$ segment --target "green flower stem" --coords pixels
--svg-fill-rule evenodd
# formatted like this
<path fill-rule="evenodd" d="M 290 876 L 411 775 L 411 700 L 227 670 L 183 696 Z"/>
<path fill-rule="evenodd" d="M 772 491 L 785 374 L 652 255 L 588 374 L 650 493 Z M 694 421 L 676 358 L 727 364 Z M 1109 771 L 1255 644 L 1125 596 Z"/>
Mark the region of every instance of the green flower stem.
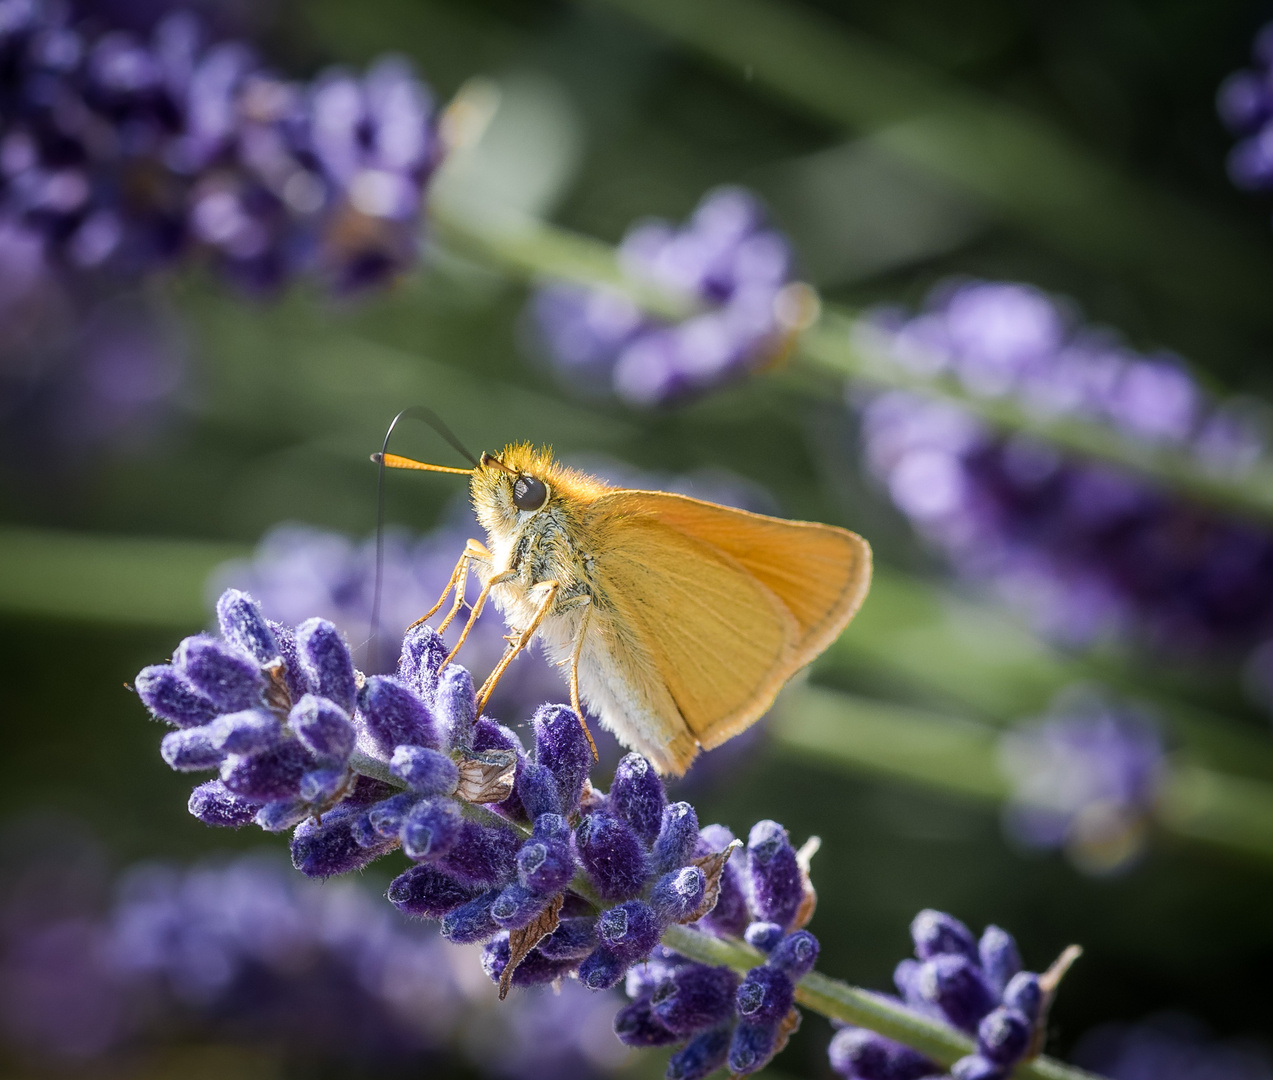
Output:
<path fill-rule="evenodd" d="M 799 982 L 796 993 L 798 1003 L 824 1016 L 868 1029 L 910 1046 L 946 1067 L 975 1050 L 975 1044 L 969 1037 L 949 1026 L 914 1012 L 882 996 L 813 971 Z M 742 974 L 765 961 L 763 955 L 744 943 L 727 941 L 684 926 L 671 926 L 663 935 L 663 943 L 680 954 L 704 964 L 729 967 Z M 1017 1067 L 1013 1075 L 1019 1080 L 1091 1080 L 1091 1073 L 1042 1057 Z"/>
<path fill-rule="evenodd" d="M 781 698 L 770 731 L 780 750 L 823 768 L 846 769 L 910 783 L 994 805 L 1010 795 L 1010 787 L 997 762 L 998 730 L 983 724 L 814 687 L 788 690 Z M 1182 756 L 1174 760 L 1155 809 L 1155 822 L 1165 832 L 1190 841 L 1221 847 L 1248 858 L 1273 859 L 1273 782 L 1218 772 Z"/>
<path fill-rule="evenodd" d="M 968 393 L 953 378 L 920 376 L 889 360 L 880 348 L 871 347 L 869 334 L 852 313 L 824 306 L 822 316 L 796 338 L 794 352 L 797 363 L 815 374 L 851 379 L 874 387 L 903 389 L 959 404 L 1002 431 L 1023 431 L 1077 454 L 1127 467 L 1164 486 L 1235 512 L 1273 522 L 1273 463 L 1260 462 L 1236 477 L 1210 471 L 1191 455 L 1169 447 L 1156 447 L 1124 438 L 1108 425 L 1072 419 L 1056 419 L 1034 414 L 1011 399 L 984 399 Z M 432 221 L 438 240 L 459 253 L 529 281 L 556 279 L 616 289 L 653 314 L 674 318 L 693 309 L 691 304 L 624 274 L 610 246 L 542 223 L 494 214 L 479 222 L 474 214 L 438 201 L 432 208 Z"/>
<path fill-rule="evenodd" d="M 740 78 L 852 133 L 870 133 L 897 158 L 971 195 L 1038 241 L 1099 270 L 1125 272 L 1191 308 L 1267 326 L 1272 314 L 1273 262 L 1263 244 L 1205 210 L 1161 192 L 1129 176 L 1042 117 L 982 93 L 802 5 L 761 0 L 599 0 L 713 60 L 726 75 Z"/>

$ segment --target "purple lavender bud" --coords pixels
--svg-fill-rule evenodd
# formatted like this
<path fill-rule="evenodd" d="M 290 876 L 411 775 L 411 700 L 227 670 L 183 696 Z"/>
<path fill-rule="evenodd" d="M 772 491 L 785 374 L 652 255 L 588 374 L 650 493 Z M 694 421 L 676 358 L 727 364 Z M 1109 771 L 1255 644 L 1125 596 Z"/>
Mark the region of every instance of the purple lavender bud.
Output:
<path fill-rule="evenodd" d="M 811 971 L 816 962 L 820 947 L 816 937 L 805 929 L 787 935 L 769 955 L 768 964 L 784 972 L 793 982 L 797 982 Z"/>
<path fill-rule="evenodd" d="M 496 749 L 513 751 L 520 757 L 524 757 L 524 748 L 516 733 L 509 728 L 483 716 L 475 722 L 473 730 L 473 742 L 472 749 L 479 752 Z"/>
<path fill-rule="evenodd" d="M 491 917 L 501 927 L 508 930 L 519 929 L 528 925 L 545 909 L 551 897 L 532 891 L 517 882 L 506 886 L 499 894 L 491 908 Z"/>
<path fill-rule="evenodd" d="M 661 982 L 652 994 L 651 1005 L 657 1017 L 668 1029 L 681 1036 L 687 1036 L 724 1023 L 733 1017 L 739 977 L 727 967 L 711 967 L 695 963 L 679 968 Z"/>
<path fill-rule="evenodd" d="M 391 676 L 370 676 L 358 695 L 358 705 L 366 721 L 367 728 L 380 751 L 387 756 L 393 753 L 397 746 L 404 744 L 437 747 L 434 719 L 428 707 L 420 697 L 405 684 Z"/>
<path fill-rule="evenodd" d="M 1003 1005 L 1015 1010 L 1025 1016 L 1031 1024 L 1038 1021 L 1040 1014 L 1044 995 L 1036 974 L 1029 972 L 1021 972 L 1010 979 L 1003 993 L 1002 1000 Z"/>
<path fill-rule="evenodd" d="M 455 944 L 466 944 L 483 942 L 494 936 L 501 929 L 492 917 L 491 910 L 500 893 L 499 889 L 492 889 L 442 916 L 440 935 Z"/>
<path fill-rule="evenodd" d="M 601 898 L 605 900 L 621 900 L 634 897 L 641 892 L 649 872 L 649 860 L 639 838 L 626 822 L 601 812 L 585 815 L 576 828 L 574 838 L 579 860 L 595 885 Z"/>
<path fill-rule="evenodd" d="M 980 964 L 977 943 L 971 932 L 963 923 L 949 915 L 932 909 L 924 909 L 912 921 L 911 930 L 916 956 L 922 960 L 945 954 L 960 955 Z"/>
<path fill-rule="evenodd" d="M 719 936 L 741 937 L 751 920 L 743 884 L 743 876 L 733 857 L 724 866 L 720 882 L 720 890 L 716 906 L 699 922 L 702 927 Z M 698 855 L 714 854 L 725 849 L 735 838 L 726 827 L 719 825 L 709 825 L 702 830 L 696 851 Z"/>
<path fill-rule="evenodd" d="M 246 754 L 265 749 L 275 744 L 282 735 L 282 726 L 274 714 L 266 709 L 258 708 L 220 715 L 206 727 L 212 745 L 225 753 Z"/>
<path fill-rule="evenodd" d="M 221 632 L 225 639 L 250 655 L 260 664 L 268 664 L 280 656 L 279 644 L 262 613 L 259 604 L 248 594 L 235 589 L 226 589 L 216 603 L 216 611 Z"/>
<path fill-rule="evenodd" d="M 401 780 L 414 792 L 433 795 L 446 795 L 455 791 L 459 776 L 458 766 L 445 754 L 437 750 L 419 746 L 401 745 L 395 748 L 389 767 L 391 774 Z"/>
<path fill-rule="evenodd" d="M 923 962 L 920 967 L 917 982 L 919 992 L 925 1002 L 938 1006 L 952 1025 L 970 1033 L 975 1032 L 979 1022 L 995 1005 L 995 996 L 986 983 L 977 965 L 964 956 L 949 954 L 941 954 Z"/>
<path fill-rule="evenodd" d="M 516 870 L 516 856 L 520 845 L 518 837 L 511 829 L 495 826 L 486 826 L 467 820 L 462 822 L 460 834 L 448 853 L 440 862 L 440 868 L 451 874 L 464 884 L 488 888 L 494 885 L 501 885 L 514 877 Z"/>
<path fill-rule="evenodd" d="M 587 988 L 594 991 L 609 990 L 615 986 L 622 980 L 630 962 L 626 961 L 609 947 L 603 944 L 594 949 L 580 964 L 578 972 L 578 980 Z"/>
<path fill-rule="evenodd" d="M 239 828 L 252 822 L 260 805 L 231 791 L 219 780 L 204 782 L 194 788 L 188 803 L 190 813 L 208 826 Z"/>
<path fill-rule="evenodd" d="M 402 851 L 415 861 L 437 861 L 452 851 L 461 837 L 465 823 L 458 805 L 454 800 L 443 798 L 430 798 L 417 803 L 405 817 L 401 831 Z"/>
<path fill-rule="evenodd" d="M 547 767 L 533 762 L 526 762 L 522 766 L 516 781 L 517 792 L 528 817 L 533 820 L 545 814 L 560 815 L 560 800 L 556 777 Z"/>
<path fill-rule="evenodd" d="M 734 1030 L 727 1059 L 729 1069 L 736 1075 L 745 1075 L 758 1071 L 772 1058 L 777 1039 L 778 1021 L 766 1021 L 744 1020 L 739 1023 Z"/>
<path fill-rule="evenodd" d="M 593 763 L 592 752 L 577 715 L 566 705 L 546 705 L 538 708 L 532 720 L 535 748 L 535 760 L 552 771 L 557 780 L 561 802 L 561 812 L 570 815 L 578 810 L 583 787 Z"/>
<path fill-rule="evenodd" d="M 563 918 L 551 935 L 541 940 L 537 948 L 546 957 L 557 960 L 580 960 L 595 948 L 598 943 L 595 918 Z"/>
<path fill-rule="evenodd" d="M 655 873 L 666 873 L 688 864 L 695 853 L 700 836 L 697 815 L 693 807 L 688 802 L 675 802 L 663 808 L 661 825 L 652 851 Z"/>
<path fill-rule="evenodd" d="M 267 619 L 268 624 L 276 639 L 284 665 L 284 678 L 292 701 L 298 701 L 313 689 L 308 684 L 302 669 L 296 646 L 294 628 Z"/>
<path fill-rule="evenodd" d="M 1022 962 L 1015 940 L 1009 933 L 994 925 L 986 926 L 978 946 L 979 958 L 986 980 L 996 995 L 1002 995 L 1009 981 L 1022 970 Z"/>
<path fill-rule="evenodd" d="M 666 1028 L 653 1011 L 649 996 L 642 996 L 618 1011 L 614 1020 L 614 1033 L 624 1045 L 635 1047 L 648 1047 L 669 1045 L 680 1041 L 682 1037 Z M 581 982 L 584 977 L 581 970 Z"/>
<path fill-rule="evenodd" d="M 942 1069 L 917 1051 L 865 1029 L 846 1027 L 837 1032 L 830 1044 L 828 1052 L 832 1069 L 849 1080 L 919 1080 L 942 1073 Z"/>
<path fill-rule="evenodd" d="M 554 895 L 562 890 L 572 878 L 577 865 L 568 842 L 560 839 L 541 840 L 533 837 L 523 844 L 517 856 L 517 867 L 518 879 L 523 887 L 543 895 Z"/>
<path fill-rule="evenodd" d="M 760 951 L 767 954 L 771 952 L 783 938 L 785 934 L 784 928 L 775 923 L 767 922 L 754 922 L 748 926 L 743 936 L 745 941 Z"/>
<path fill-rule="evenodd" d="M 218 716 L 217 706 L 207 697 L 195 689 L 193 685 L 170 664 L 147 666 L 134 679 L 134 687 L 145 706 L 158 717 L 182 728 L 202 726 Z"/>
<path fill-rule="evenodd" d="M 1007 1070 L 1001 1066 L 979 1054 L 973 1054 L 960 1059 L 953 1064 L 950 1071 L 952 1080 L 1003 1080 L 1007 1075 Z"/>
<path fill-rule="evenodd" d="M 303 798 L 277 800 L 267 803 L 260 808 L 254 818 L 255 823 L 263 830 L 269 832 L 284 832 L 294 827 L 311 815 L 308 801 Z"/>
<path fill-rule="evenodd" d="M 342 806 L 323 816 L 321 823 L 315 817 L 298 824 L 291 842 L 291 856 L 294 867 L 308 876 L 325 878 L 359 869 L 389 851 L 393 845 L 387 841 L 377 847 L 365 848 L 357 842 L 350 828 L 351 822 L 357 813 Z"/>
<path fill-rule="evenodd" d="M 463 666 L 452 664 L 445 669 L 437 682 L 433 700 L 438 723 L 447 745 L 451 747 L 468 747 L 472 742 L 473 728 L 477 718 L 476 699 L 472 677 Z"/>
<path fill-rule="evenodd" d="M 426 624 L 419 624 L 409 629 L 403 639 L 401 656 L 399 661 L 398 676 L 404 683 L 427 695 L 432 692 L 438 681 L 438 670 L 450 651 L 434 628 Z"/>
<path fill-rule="evenodd" d="M 398 839 L 405 817 L 420 799 L 415 793 L 403 792 L 377 803 L 369 808 L 366 815 L 370 826 L 379 837 L 386 839 Z"/>
<path fill-rule="evenodd" d="M 650 905 L 638 900 L 632 900 L 602 912 L 597 921 L 597 932 L 599 940 L 628 965 L 643 960 L 658 943 L 664 925 Z"/>
<path fill-rule="evenodd" d="M 329 699 L 348 712 L 352 712 L 358 694 L 352 655 L 335 625 L 324 619 L 312 618 L 300 624 L 296 630 L 296 646 L 302 670 L 314 693 Z"/>
<path fill-rule="evenodd" d="M 247 755 L 230 755 L 221 763 L 221 778 L 228 788 L 243 796 L 263 802 L 298 796 L 301 777 L 314 764 L 307 752 L 294 740 L 286 740 L 272 747 Z"/>
<path fill-rule="evenodd" d="M 1021 1059 L 1029 1047 L 1033 1033 L 1030 1020 L 1017 1010 L 1002 1006 L 994 1009 L 983 1018 L 978 1027 L 978 1050 L 983 1057 L 1002 1066 L 1011 1066 Z"/>
<path fill-rule="evenodd" d="M 705 874 L 699 867 L 686 866 L 662 876 L 655 884 L 650 895 L 650 905 L 664 922 L 683 922 L 697 909 L 703 900 L 706 884 Z"/>
<path fill-rule="evenodd" d="M 568 821 L 562 816 L 558 814 L 541 814 L 534 819 L 532 834 L 537 839 L 570 841 L 571 831 Z"/>
<path fill-rule="evenodd" d="M 301 778 L 299 789 L 300 801 L 311 804 L 325 804 L 332 800 L 347 782 L 348 776 L 347 771 L 343 768 L 326 768 L 308 771 Z"/>
<path fill-rule="evenodd" d="M 766 965 L 753 968 L 749 971 L 738 989 L 736 999 L 739 1014 L 754 1022 L 761 1023 L 776 1023 L 784 1018 L 794 1004 L 794 987 L 790 978 L 782 970 Z"/>
<path fill-rule="evenodd" d="M 651 764 L 638 753 L 629 753 L 622 758 L 617 766 L 609 793 L 609 810 L 623 819 L 629 824 L 647 847 L 652 846 L 659 833 L 666 800 L 664 785 Z"/>
<path fill-rule="evenodd" d="M 160 748 L 161 756 L 168 766 L 177 771 L 198 771 L 217 767 L 225 757 L 225 753 L 215 745 L 209 725 L 170 732 L 162 738 Z"/>
<path fill-rule="evenodd" d="M 754 825 L 749 835 L 747 851 L 752 909 L 758 919 L 774 922 L 786 927 L 791 924 L 804 898 L 803 881 L 794 850 L 789 843 L 787 831 L 776 822 L 765 820 Z"/>
<path fill-rule="evenodd" d="M 391 881 L 387 894 L 390 901 L 397 909 L 405 914 L 437 919 L 475 898 L 474 890 L 461 884 L 448 875 L 429 865 L 415 865 Z"/>
<path fill-rule="evenodd" d="M 924 1006 L 924 1000 L 919 981 L 921 968 L 920 962 L 909 958 L 901 960 L 896 966 L 893 977 L 895 985 L 902 998 L 908 1005 L 918 1008 Z"/>
<path fill-rule="evenodd" d="M 347 762 L 355 747 L 356 733 L 347 712 L 329 699 L 311 694 L 305 694 L 290 711 L 288 723 L 300 742 L 317 757 L 334 764 Z"/>
<path fill-rule="evenodd" d="M 724 1065 L 730 1048 L 732 1032 L 728 1027 L 701 1033 L 670 1057 L 665 1075 L 668 1080 L 702 1080 Z"/>
<path fill-rule="evenodd" d="M 235 648 L 205 635 L 197 635 L 183 640 L 174 654 L 173 664 L 196 689 L 212 701 L 222 713 L 252 708 L 260 703 L 267 683 L 257 663 Z"/>

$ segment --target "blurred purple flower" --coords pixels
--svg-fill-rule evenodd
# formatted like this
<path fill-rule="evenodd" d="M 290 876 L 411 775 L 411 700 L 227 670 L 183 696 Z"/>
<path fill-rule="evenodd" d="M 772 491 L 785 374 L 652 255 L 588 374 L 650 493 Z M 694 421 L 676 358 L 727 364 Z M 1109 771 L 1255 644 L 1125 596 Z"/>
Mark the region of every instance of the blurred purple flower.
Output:
<path fill-rule="evenodd" d="M 1079 644 L 1114 632 L 1180 654 L 1241 652 L 1273 631 L 1273 537 L 1267 530 L 1188 502 L 1113 466 L 1076 460 L 1026 435 L 1000 435 L 956 405 L 891 391 L 864 401 L 862 427 L 866 461 L 900 510 L 966 577 L 990 583 L 1050 636 Z M 1174 357 L 1136 355 L 1106 335 L 1080 326 L 1061 305 L 1029 286 L 963 281 L 939 288 L 919 316 L 882 310 L 859 326 L 859 343 L 876 355 L 926 375 L 944 374 L 978 397 L 1014 396 L 1026 410 L 1047 418 L 1074 417 L 1109 425 L 1131 440 L 1193 453 L 1210 470 L 1241 474 L 1264 450 L 1254 420 L 1241 405 L 1214 405 Z"/>
<path fill-rule="evenodd" d="M 1148 714 L 1127 705 L 1112 705 L 1091 691 L 1081 688 L 1063 693 L 1045 718 L 1005 733 L 1000 740 L 1000 763 L 1014 790 L 1003 811 L 1007 833 L 1029 848 L 1063 848 L 1076 866 L 1088 873 L 1105 874 L 1127 867 L 1142 852 L 1167 767 L 1165 748 L 1157 726 Z"/>
<path fill-rule="evenodd" d="M 1230 178 L 1237 187 L 1248 190 L 1273 188 L 1273 30 L 1273 22 L 1264 26 L 1256 35 L 1252 50 L 1254 68 L 1236 71 L 1222 83 L 1217 94 L 1217 110 L 1222 121 L 1240 140 L 1229 153 L 1228 166 Z"/>
<path fill-rule="evenodd" d="M 561 377 L 575 388 L 606 390 L 637 406 L 655 405 L 718 386 L 773 360 L 781 351 L 792 326 L 808 313 L 801 306 L 811 302 L 793 283 L 794 258 L 787 239 L 769 225 L 759 201 L 744 189 L 728 187 L 708 192 L 686 224 L 679 228 L 657 219 L 632 226 L 618 248 L 624 270 L 701 304 L 707 309 L 674 325 L 642 313 L 631 301 L 611 291 L 561 284 L 542 286 L 531 301 L 530 314 L 538 339 Z"/>
<path fill-rule="evenodd" d="M 264 857 L 242 857 L 227 863 L 209 863 L 185 869 L 155 864 L 136 866 L 120 879 L 111 909 L 40 916 L 34 907 L 6 919 L 0 961 L 0 1026 L 10 1047 L 39 1062 L 81 1062 L 189 1036 L 205 1040 L 261 1043 L 309 1058 L 412 1062 L 457 1056 L 485 1075 L 513 1080 L 538 1080 L 552 1075 L 601 1076 L 625 1062 L 609 1031 L 618 999 L 567 986 L 562 996 L 531 994 L 500 1004 L 487 980 L 467 974 L 475 959 L 450 946 L 424 927 L 404 921 L 359 884 L 344 882 L 318 887 Z"/>
<path fill-rule="evenodd" d="M 128 300 L 121 292 L 202 252 L 231 280 L 257 293 L 275 290 L 307 275 L 341 295 L 383 283 L 417 262 L 425 188 L 441 157 L 431 94 L 403 58 L 382 57 L 362 77 L 340 70 L 325 71 L 307 86 L 270 73 L 242 41 L 211 41 L 202 23 L 186 10 L 133 21 L 150 27 L 114 28 L 107 8 L 78 20 L 68 5 L 48 0 L 0 0 L 0 416 L 26 454 L 21 460 L 57 461 L 59 454 L 35 455 L 31 445 L 95 449 L 104 443 L 138 441 L 172 400 L 182 365 L 158 326 L 121 325 L 112 310 Z"/>
<path fill-rule="evenodd" d="M 1085 1034 L 1071 1055 L 1075 1063 L 1114 1080 L 1273 1080 L 1273 1060 L 1267 1046 L 1249 1042 L 1216 1040 L 1199 1022 L 1181 1014 L 1163 1014 L 1134 1025 L 1107 1025 Z"/>

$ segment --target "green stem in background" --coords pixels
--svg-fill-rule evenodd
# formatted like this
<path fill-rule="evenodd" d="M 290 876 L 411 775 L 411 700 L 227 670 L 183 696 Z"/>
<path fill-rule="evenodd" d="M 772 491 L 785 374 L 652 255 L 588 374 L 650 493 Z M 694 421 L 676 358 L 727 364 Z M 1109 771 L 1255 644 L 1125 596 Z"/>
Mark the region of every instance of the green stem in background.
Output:
<path fill-rule="evenodd" d="M 725 72 L 852 133 L 876 133 L 879 142 L 899 158 L 972 195 L 1037 240 L 1092 267 L 1127 272 L 1187 307 L 1266 326 L 1273 315 L 1273 263 L 1267 245 L 1206 211 L 1143 184 L 1106 161 L 1042 117 L 964 85 L 805 6 L 766 0 L 594 0 L 616 9 L 709 58 Z"/>
<path fill-rule="evenodd" d="M 829 1018 L 872 1030 L 886 1037 L 910 1046 L 945 1066 L 976 1050 L 973 1040 L 949 1026 L 916 1013 L 887 998 L 813 971 L 797 984 L 796 997 L 799 1004 Z M 697 962 L 715 966 L 725 966 L 742 973 L 764 962 L 764 956 L 744 943 L 724 940 L 688 927 L 673 925 L 663 934 L 663 943 L 675 951 Z M 1092 1073 L 1044 1057 L 1017 1066 L 1013 1074 L 1016 1080 L 1092 1080 Z"/>
<path fill-rule="evenodd" d="M 998 764 L 998 730 L 979 723 L 812 687 L 789 690 L 781 700 L 770 731 L 779 749 L 821 768 L 834 768 L 880 776 L 995 805 L 1010 795 L 1010 787 Z M 1273 783 L 1220 773 L 1181 756 L 1173 761 L 1155 808 L 1155 822 L 1168 834 L 1221 847 L 1247 857 L 1273 860 Z"/>
<path fill-rule="evenodd" d="M 827 307 L 815 323 L 796 337 L 795 360 L 812 372 L 881 387 L 904 389 L 959 404 L 1001 430 L 1026 432 L 1078 454 L 1128 467 L 1161 485 L 1238 513 L 1273 522 L 1273 464 L 1261 461 L 1238 476 L 1213 473 L 1188 453 L 1126 439 L 1108 425 L 1072 419 L 1049 419 L 1030 412 L 1011 399 L 978 399 L 949 378 L 920 376 L 891 361 L 869 344 L 869 335 L 854 332 L 860 323 L 851 313 Z M 494 215 L 482 223 L 473 215 L 435 201 L 432 220 L 440 242 L 460 253 L 529 281 L 556 279 L 616 289 L 653 314 L 669 317 L 683 316 L 692 306 L 623 273 L 610 246 L 543 223 Z"/>

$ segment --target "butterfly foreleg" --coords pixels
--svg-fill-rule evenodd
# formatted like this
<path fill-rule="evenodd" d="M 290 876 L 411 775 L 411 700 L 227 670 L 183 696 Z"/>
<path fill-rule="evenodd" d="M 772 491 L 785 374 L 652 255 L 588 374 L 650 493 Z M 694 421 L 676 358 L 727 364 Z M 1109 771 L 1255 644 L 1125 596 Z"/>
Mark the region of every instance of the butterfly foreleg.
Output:
<path fill-rule="evenodd" d="M 483 587 L 471 610 L 470 616 L 465 625 L 456 644 L 439 667 L 439 672 L 447 666 L 463 646 L 471 630 L 475 624 L 483 609 L 493 586 L 500 584 L 517 576 L 517 571 L 509 570 L 492 576 Z"/>
<path fill-rule="evenodd" d="M 485 705 L 495 687 L 510 663 L 528 644 L 552 605 L 559 588 L 558 581 L 539 582 L 544 589 L 544 596 L 527 626 L 516 634 L 510 641 L 503 657 L 477 693 L 477 705 L 479 712 Z"/>
<path fill-rule="evenodd" d="M 491 553 L 478 541 L 469 539 L 439 599 L 428 611 L 409 626 L 408 631 L 428 621 L 442 606 L 450 593 L 460 579 L 466 577 L 470 560 L 489 561 Z M 455 604 L 451 614 L 443 625 L 443 630 L 454 616 L 454 611 L 460 604 Z M 457 599 L 462 603 L 462 586 Z"/>

